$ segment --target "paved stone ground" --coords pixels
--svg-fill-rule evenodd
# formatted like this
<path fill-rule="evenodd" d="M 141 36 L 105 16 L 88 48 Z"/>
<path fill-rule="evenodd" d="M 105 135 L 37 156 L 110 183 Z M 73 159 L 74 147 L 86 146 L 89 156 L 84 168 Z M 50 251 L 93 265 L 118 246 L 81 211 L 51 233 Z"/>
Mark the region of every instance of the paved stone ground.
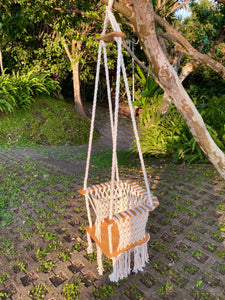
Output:
<path fill-rule="evenodd" d="M 98 276 L 96 268 L 96 260 L 91 256 L 87 256 L 83 243 L 87 240 L 81 225 L 87 221 L 85 210 L 81 209 L 84 205 L 84 199 L 76 191 L 72 198 L 64 204 L 63 219 L 57 226 L 50 226 L 48 230 L 56 233 L 58 242 L 63 242 L 64 249 L 69 249 L 71 254 L 65 261 L 59 259 L 54 251 L 46 257 L 57 265 L 52 271 L 46 272 L 42 270 L 33 250 L 23 251 L 28 248 L 27 241 L 17 238 L 17 245 L 27 262 L 26 269 L 19 271 L 9 266 L 11 261 L 4 253 L 0 253 L 0 274 L 4 271 L 11 275 L 8 280 L 0 283 L 0 299 L 31 299 L 27 292 L 44 283 L 48 287 L 44 300 L 76 299 L 71 292 L 70 297 L 62 294 L 66 284 L 71 284 L 79 278 L 79 299 L 120 299 L 124 300 L 143 299 L 187 299 L 225 299 L 225 183 L 209 164 L 205 164 L 188 166 L 183 164 L 176 165 L 166 160 L 155 159 L 146 161 L 147 170 L 152 192 L 159 198 L 160 206 L 149 215 L 147 230 L 151 235 L 151 239 L 148 245 L 150 260 L 143 272 L 133 273 L 126 279 L 120 281 L 119 285 L 113 284 L 108 281 L 111 267 L 107 259 L 104 263 L 106 270 L 103 276 Z M 47 168 L 51 176 L 70 175 L 71 184 L 67 184 L 69 190 L 74 191 L 82 186 L 83 175 L 87 145 L 76 147 L 67 146 L 36 149 L 0 149 L 0 163 L 7 163 L 9 167 L 15 163 L 19 166 L 28 161 L 33 161 L 37 168 Z M 131 167 L 125 166 L 121 168 L 121 179 L 129 178 L 143 185 L 143 182 L 139 165 Z M 94 153 L 109 146 L 111 141 L 105 142 L 110 129 L 104 124 L 104 133 L 94 146 Z M 129 124 L 119 142 L 119 148 L 125 150 L 129 147 L 131 139 Z M 43 250 L 46 246 L 46 240 L 35 235 L 35 244 Z M 12 232 L 9 225 L 1 234 L 9 237 Z M 106 171 L 102 176 L 104 180 L 109 176 Z M 99 298 L 92 293 L 100 291 Z M 33 296 L 33 299 L 43 299 L 41 296 Z M 10 294 L 8 298 L 3 295 L 4 291 Z M 54 189 L 62 189 L 60 185 L 55 185 Z M 51 185 L 42 189 L 52 190 Z M 110 288 L 115 292 L 109 297 Z M 108 292 L 103 288 L 106 283 Z M 103 125 L 100 121 L 99 128 Z"/>

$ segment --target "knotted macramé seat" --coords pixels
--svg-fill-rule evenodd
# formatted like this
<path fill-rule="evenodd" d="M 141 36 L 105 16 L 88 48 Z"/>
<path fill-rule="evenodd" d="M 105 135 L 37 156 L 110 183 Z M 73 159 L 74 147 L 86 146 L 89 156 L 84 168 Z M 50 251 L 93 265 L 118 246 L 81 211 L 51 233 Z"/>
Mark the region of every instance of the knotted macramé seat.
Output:
<path fill-rule="evenodd" d="M 145 230 L 149 212 L 155 209 L 159 204 L 157 198 L 151 194 L 140 145 L 139 139 L 128 83 L 122 52 L 122 39 L 124 37 L 116 20 L 111 11 L 113 0 L 109 0 L 109 4 L 106 9 L 106 16 L 103 31 L 100 39 L 95 82 L 95 86 L 90 134 L 86 168 L 84 183 L 84 188 L 78 191 L 85 196 L 89 226 L 86 227 L 88 244 L 87 253 L 93 252 L 92 243 L 92 239 L 96 243 L 99 274 L 103 274 L 102 252 L 113 261 L 113 272 L 109 277 L 111 281 L 117 281 L 129 275 L 131 271 L 131 264 L 133 272 L 142 271 L 148 259 L 147 243 L 150 237 Z M 104 54 L 104 60 L 109 108 L 113 147 L 112 160 L 111 181 L 88 187 L 87 185 L 93 136 L 98 87 L 102 49 Z M 135 138 L 145 182 L 146 189 L 131 181 L 127 180 L 120 180 L 119 175 L 117 157 L 118 110 L 119 104 L 120 82 L 120 76 L 121 70 L 123 75 Z M 116 41 L 118 50 L 115 101 L 115 107 L 114 116 L 112 109 L 111 92 L 107 59 L 106 43 Z M 110 21 L 113 30 L 113 34 L 106 34 L 107 26 Z M 92 209 L 96 215 L 92 222 Z M 131 263 L 132 258 L 134 263 Z"/>
<path fill-rule="evenodd" d="M 130 273 L 130 263 L 132 251 L 134 253 L 134 264 L 133 271 L 136 272 L 142 270 L 148 260 L 147 247 L 147 243 L 149 239 L 149 235 L 145 230 L 149 212 L 155 209 L 158 205 L 158 199 L 152 195 L 152 205 L 149 201 L 148 193 L 145 189 L 133 182 L 128 180 L 114 182 L 113 216 L 110 220 L 109 216 L 111 196 L 111 184 L 107 182 L 92 186 L 87 188 L 86 191 L 82 190 L 78 191 L 82 194 L 86 194 L 87 199 L 96 214 L 96 219 L 94 225 L 85 227 L 87 232 L 97 245 L 98 251 L 102 251 L 107 257 L 113 260 L 114 271 L 110 276 L 110 280 L 117 281 L 129 275 Z M 101 274 L 101 260 L 98 262 Z"/>

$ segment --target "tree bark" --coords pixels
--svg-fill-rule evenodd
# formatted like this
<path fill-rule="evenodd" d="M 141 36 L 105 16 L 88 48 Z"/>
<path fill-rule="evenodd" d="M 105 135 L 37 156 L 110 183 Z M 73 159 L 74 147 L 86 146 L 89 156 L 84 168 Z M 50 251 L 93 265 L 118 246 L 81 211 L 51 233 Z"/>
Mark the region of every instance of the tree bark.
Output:
<path fill-rule="evenodd" d="M 79 59 L 75 59 L 79 54 L 80 49 L 81 51 L 82 42 L 80 41 L 76 42 L 75 40 L 72 40 L 72 62 L 73 80 L 74 98 L 75 103 L 78 113 L 86 118 L 88 118 L 84 110 L 81 97 L 80 87 L 79 68 Z"/>
<path fill-rule="evenodd" d="M 204 153 L 216 168 L 222 177 L 225 179 L 225 154 L 220 150 L 211 137 L 206 128 L 203 120 L 201 116 L 183 87 L 175 71 L 170 64 L 160 46 L 156 36 L 154 18 L 154 12 L 152 4 L 149 0 L 133 0 L 134 6 L 134 14 L 132 14 L 131 20 L 136 29 L 136 32 L 138 36 L 147 58 L 152 66 L 154 72 L 164 89 L 164 90 L 174 103 L 186 122 L 196 141 Z"/>
<path fill-rule="evenodd" d="M 65 41 L 63 43 L 64 48 L 70 61 L 72 69 L 73 79 L 73 80 L 74 100 L 76 109 L 77 109 L 78 113 L 86 118 L 88 118 L 84 110 L 81 97 L 80 88 L 79 69 L 79 60 L 77 59 L 78 60 L 75 59 L 76 55 L 79 51 L 81 47 L 81 42 L 76 44 L 76 43 L 73 39 L 72 41 L 72 52 L 70 52 L 69 48 Z"/>
<path fill-rule="evenodd" d="M 1 48 L 0 46 L 0 69 L 2 74 L 4 69 L 3 66 L 3 60 Z"/>
<path fill-rule="evenodd" d="M 74 98 L 75 105 L 78 112 L 78 113 L 86 118 L 88 118 L 84 110 L 81 97 L 80 88 L 79 70 L 79 61 L 72 64 L 73 80 Z"/>

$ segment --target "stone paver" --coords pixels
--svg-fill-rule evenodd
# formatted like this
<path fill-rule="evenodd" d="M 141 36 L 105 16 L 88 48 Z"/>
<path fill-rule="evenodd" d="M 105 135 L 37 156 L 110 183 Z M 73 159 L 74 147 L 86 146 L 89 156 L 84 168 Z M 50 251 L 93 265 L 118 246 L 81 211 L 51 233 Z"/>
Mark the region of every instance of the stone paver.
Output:
<path fill-rule="evenodd" d="M 34 287 L 44 283 L 48 288 L 44 300 L 77 299 L 75 298 L 64 298 L 62 293 L 65 286 L 79 279 L 80 299 L 98 299 L 93 295 L 94 289 L 100 289 L 103 284 L 112 285 L 114 292 L 113 296 L 103 297 L 106 293 L 102 295 L 102 299 L 154 299 L 176 299 L 180 300 L 203 299 L 225 299 L 225 232 L 222 227 L 225 222 L 225 182 L 214 171 L 213 166 L 206 164 L 188 166 L 184 164 L 175 165 L 165 160 L 147 160 L 146 166 L 152 191 L 158 198 L 160 203 L 159 207 L 149 215 L 147 229 L 151 237 L 148 247 L 149 251 L 149 262 L 143 272 L 133 273 L 126 279 L 120 281 L 119 286 L 108 281 L 111 267 L 105 260 L 106 271 L 102 277 L 98 275 L 96 267 L 96 260 L 86 254 L 86 247 L 82 245 L 86 240 L 86 235 L 81 225 L 88 221 L 85 210 L 80 209 L 84 204 L 84 199 L 76 191 L 72 200 L 63 205 L 67 209 L 62 212 L 63 220 L 56 226 L 51 226 L 47 229 L 57 234 L 57 240 L 63 242 L 63 248 L 72 254 L 64 262 L 54 252 L 49 255 L 49 260 L 53 260 L 56 266 L 53 270 L 46 273 L 42 271 L 32 248 L 28 251 L 24 251 L 22 257 L 29 261 L 25 271 L 17 271 L 10 267 L 10 263 L 4 253 L 0 254 L 0 273 L 6 271 L 11 277 L 0 285 L 0 293 L 7 292 L 12 300 L 23 299 L 31 299 L 28 294 Z M 45 166 L 52 172 L 56 174 L 73 174 L 74 182 L 67 188 L 75 191 L 82 186 L 84 168 L 85 164 L 86 146 L 68 147 L 53 147 L 40 150 L 28 149 L 14 149 L 0 150 L 0 162 L 9 164 L 16 161 L 18 165 L 26 161 L 34 161 L 36 165 Z M 139 165 L 134 169 L 122 167 L 121 179 L 129 178 L 143 185 Z M 38 236 L 34 247 L 46 248 L 47 242 Z M 18 238 L 20 250 L 28 246 L 26 241 Z M 5 233 L 10 235 L 10 228 L 6 228 Z M 0 299 L 8 299 L 1 295 Z M 104 174 L 103 179 L 110 175 Z"/>

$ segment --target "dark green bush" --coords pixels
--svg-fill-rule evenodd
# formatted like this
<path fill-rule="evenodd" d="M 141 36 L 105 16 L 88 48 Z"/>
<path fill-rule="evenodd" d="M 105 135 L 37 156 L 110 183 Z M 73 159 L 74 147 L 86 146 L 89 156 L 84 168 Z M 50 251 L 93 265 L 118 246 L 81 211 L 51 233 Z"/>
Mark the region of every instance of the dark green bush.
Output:
<path fill-rule="evenodd" d="M 140 139 L 142 150 L 145 155 L 163 156 L 171 154 L 175 162 L 182 160 L 188 163 L 206 160 L 206 158 L 193 137 L 188 127 L 176 109 L 172 106 L 166 115 L 161 115 L 157 113 L 151 114 L 155 110 L 154 106 L 146 106 L 144 113 L 144 121 L 141 122 Z M 213 97 L 207 104 L 201 106 L 199 110 L 205 122 L 208 131 L 215 142 L 221 149 L 221 150 L 225 152 L 225 111 L 224 96 L 219 98 Z"/>
<path fill-rule="evenodd" d="M 35 97 L 44 94 L 53 96 L 56 89 L 60 89 L 58 83 L 51 78 L 49 73 L 41 72 L 43 73 L 37 73 L 33 71 L 27 72 L 29 73 L 19 75 L 19 73 L 10 75 L 4 72 L 0 77 L 0 111 L 6 113 L 12 113 L 17 108 L 21 108 L 28 109 L 35 100 Z"/>
<path fill-rule="evenodd" d="M 202 161 L 206 159 L 203 153 L 193 137 L 187 125 L 178 111 L 172 104 L 168 111 L 164 116 L 159 113 L 162 102 L 162 90 L 154 80 L 150 76 L 146 76 L 138 66 L 136 77 L 141 88 L 138 91 L 135 98 L 134 104 L 144 109 L 140 116 L 140 140 L 143 154 L 148 155 L 159 156 L 172 155 L 174 161 L 177 162 L 181 160 L 190 163 L 196 161 Z M 215 142 L 224 152 L 225 150 L 225 96 L 215 97 L 210 91 L 195 85 L 191 85 L 188 91 L 192 97 L 193 101 L 203 118 L 208 131 Z M 134 151 L 137 151 L 136 145 L 134 143 Z"/>
<path fill-rule="evenodd" d="M 182 161 L 180 160 L 190 163 L 198 161 L 199 162 L 207 160 L 191 133 L 186 123 L 183 123 L 182 133 L 178 138 L 176 142 L 171 148 L 172 148 L 173 155 L 173 159 L 175 162 Z M 215 142 L 221 149 L 221 150 L 225 151 L 225 147 L 224 145 L 218 137 L 218 136 L 216 132 L 213 128 L 206 124 L 206 127 L 211 136 Z"/>
<path fill-rule="evenodd" d="M 155 112 L 155 114 L 152 114 L 152 109 L 148 105 L 143 113 L 145 116 L 143 122 L 143 117 L 141 116 L 142 120 L 141 124 L 146 126 L 142 126 L 140 132 L 140 139 L 142 150 L 144 155 L 162 156 L 169 155 L 173 150 L 173 146 L 177 141 L 179 137 L 182 133 L 184 123 L 180 114 L 177 113 L 174 108 L 171 107 L 170 111 L 165 115 L 161 115 Z M 149 118 L 146 117 L 149 116 Z"/>
<path fill-rule="evenodd" d="M 154 81 L 150 75 L 145 76 L 145 75 L 138 65 L 136 67 L 137 73 L 135 73 L 135 76 L 137 80 L 139 85 L 141 85 L 141 91 L 139 88 L 135 94 L 135 101 L 133 101 L 133 106 L 138 106 L 139 108 L 143 108 L 150 104 L 150 105 L 158 103 L 161 98 L 163 91 L 158 84 Z"/>

